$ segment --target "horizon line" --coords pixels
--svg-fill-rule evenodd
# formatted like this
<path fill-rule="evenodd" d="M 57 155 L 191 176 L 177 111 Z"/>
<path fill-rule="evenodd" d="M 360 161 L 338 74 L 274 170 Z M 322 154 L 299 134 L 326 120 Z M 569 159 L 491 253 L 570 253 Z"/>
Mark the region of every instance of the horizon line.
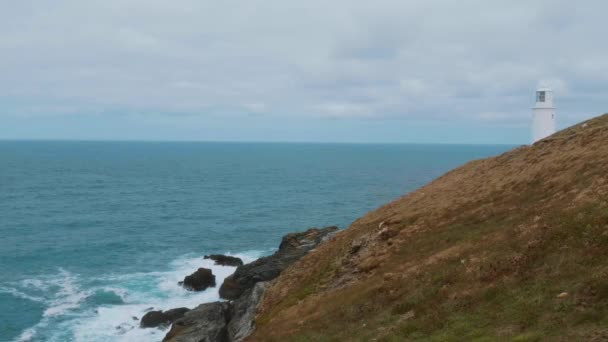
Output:
<path fill-rule="evenodd" d="M 82 142 L 101 143 L 105 142 L 110 143 L 124 142 L 141 143 L 220 143 L 243 144 L 328 144 L 363 145 L 484 145 L 507 146 L 516 146 L 527 145 L 522 143 L 469 143 L 447 142 L 372 142 L 342 141 L 299 141 L 267 140 L 181 140 L 127 139 L 77 139 L 29 138 L 0 138 L 0 142 Z"/>

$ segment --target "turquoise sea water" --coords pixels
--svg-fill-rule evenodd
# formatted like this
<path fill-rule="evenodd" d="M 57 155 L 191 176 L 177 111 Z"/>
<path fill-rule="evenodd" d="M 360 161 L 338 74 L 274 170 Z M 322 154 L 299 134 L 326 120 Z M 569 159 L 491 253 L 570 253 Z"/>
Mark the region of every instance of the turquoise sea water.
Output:
<path fill-rule="evenodd" d="M 0 299 L 0 341 L 160 341 L 166 332 L 154 329 L 139 329 L 137 321 L 148 307 L 166 309 L 181 306 L 192 307 L 200 303 L 217 299 L 217 288 L 198 293 L 185 292 L 176 283 L 200 266 L 212 267 L 219 283 L 233 268 L 213 266 L 201 257 L 209 253 L 230 253 L 249 261 L 276 248 L 283 234 L 313 226 L 339 225 L 342 229 L 363 214 L 424 184 L 448 170 L 469 160 L 499 154 L 511 146 L 316 144 L 108 142 L 21 142 L 3 141 L 0 145 Z"/>

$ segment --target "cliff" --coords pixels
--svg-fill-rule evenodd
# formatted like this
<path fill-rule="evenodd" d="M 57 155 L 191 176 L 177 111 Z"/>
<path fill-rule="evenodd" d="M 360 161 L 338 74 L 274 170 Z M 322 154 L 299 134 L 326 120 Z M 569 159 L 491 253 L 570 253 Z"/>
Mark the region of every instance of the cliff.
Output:
<path fill-rule="evenodd" d="M 364 216 L 292 265 L 273 281 L 263 296 L 256 319 L 256 329 L 247 341 L 346 341 L 369 340 L 387 341 L 418 340 L 432 341 L 495 340 L 538 341 L 608 340 L 608 114 L 559 132 L 531 146 L 523 146 L 496 157 L 473 161 L 449 172 L 427 185 Z"/>

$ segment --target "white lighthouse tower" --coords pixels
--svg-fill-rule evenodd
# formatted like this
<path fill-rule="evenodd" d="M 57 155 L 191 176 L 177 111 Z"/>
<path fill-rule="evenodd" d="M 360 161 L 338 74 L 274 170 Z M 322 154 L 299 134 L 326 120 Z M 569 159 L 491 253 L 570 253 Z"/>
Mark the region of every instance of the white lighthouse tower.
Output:
<path fill-rule="evenodd" d="M 555 108 L 553 102 L 553 90 L 546 88 L 539 88 L 536 92 L 536 102 L 533 108 L 532 138 L 532 144 L 556 132 L 555 115 Z"/>

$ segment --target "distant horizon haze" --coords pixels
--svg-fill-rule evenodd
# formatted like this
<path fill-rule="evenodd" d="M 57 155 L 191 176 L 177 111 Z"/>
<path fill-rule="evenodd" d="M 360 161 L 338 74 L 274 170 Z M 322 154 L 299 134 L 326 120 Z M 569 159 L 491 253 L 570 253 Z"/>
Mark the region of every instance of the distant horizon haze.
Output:
<path fill-rule="evenodd" d="M 404 119 L 396 120 L 363 120 L 359 119 L 337 120 L 323 119 L 317 120 L 305 118 L 295 119 L 260 120 L 254 125 L 231 128 L 231 121 L 216 121 L 212 126 L 204 123 L 187 125 L 164 125 L 159 123 L 121 122 L 99 118 L 92 122 L 87 122 L 86 127 L 69 123 L 88 121 L 82 118 L 64 117 L 53 117 L 41 119 L 25 127 L 12 120 L 7 120 L 0 128 L 0 141 L 108 141 L 171 142 L 224 142 L 247 143 L 325 143 L 380 144 L 458 144 L 518 145 L 530 143 L 531 117 L 529 123 L 494 124 L 481 122 L 457 122 L 453 121 L 433 122 L 410 122 Z M 558 130 L 568 127 L 578 122 L 572 117 L 567 117 L 561 120 L 558 112 Z M 580 122 L 588 118 L 581 116 Z"/>

